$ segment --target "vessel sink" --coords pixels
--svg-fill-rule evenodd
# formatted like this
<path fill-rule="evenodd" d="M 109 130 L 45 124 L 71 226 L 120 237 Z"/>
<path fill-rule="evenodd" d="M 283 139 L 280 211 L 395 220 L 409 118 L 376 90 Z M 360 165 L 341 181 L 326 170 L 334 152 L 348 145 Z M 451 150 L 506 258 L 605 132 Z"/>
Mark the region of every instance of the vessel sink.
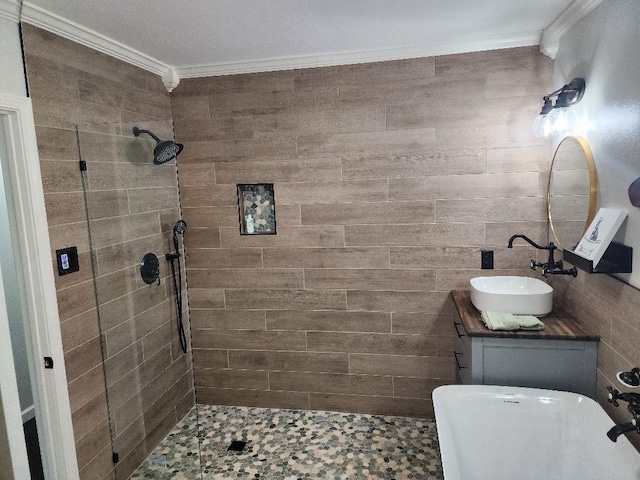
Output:
<path fill-rule="evenodd" d="M 543 316 L 551 312 L 553 305 L 553 288 L 544 282 L 535 278 L 519 276 L 496 276 L 492 277 L 475 277 L 470 280 L 471 288 L 471 301 L 478 310 L 485 311 L 505 312 L 515 314 Z"/>

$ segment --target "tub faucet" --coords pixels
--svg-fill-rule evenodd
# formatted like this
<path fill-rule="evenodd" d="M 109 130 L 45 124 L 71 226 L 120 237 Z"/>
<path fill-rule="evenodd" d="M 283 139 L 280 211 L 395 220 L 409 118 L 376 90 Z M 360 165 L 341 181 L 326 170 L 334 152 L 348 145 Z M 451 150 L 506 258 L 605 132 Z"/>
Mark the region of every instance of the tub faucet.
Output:
<path fill-rule="evenodd" d="M 608 438 L 614 442 L 616 442 L 618 437 L 623 434 L 634 431 L 640 434 L 640 422 L 637 421 L 640 417 L 640 394 L 636 393 L 622 393 L 610 386 L 608 386 L 608 402 L 613 404 L 616 407 L 620 406 L 618 400 L 628 402 L 628 409 L 632 416 L 632 420 L 629 422 L 617 425 L 611 428 L 607 433 Z"/>
<path fill-rule="evenodd" d="M 570 269 L 564 269 L 563 266 L 562 260 L 555 261 L 554 257 L 554 253 L 557 248 L 553 242 L 546 245 L 540 245 L 533 241 L 524 234 L 516 234 L 511 237 L 508 242 L 508 248 L 513 248 L 513 243 L 516 238 L 521 238 L 537 249 L 542 250 L 549 250 L 548 259 L 546 263 L 536 261 L 533 258 L 530 265 L 532 270 L 536 270 L 537 266 L 542 269 L 542 275 L 546 278 L 548 274 L 555 275 L 571 275 L 576 278 L 577 274 L 577 270 L 574 266 Z"/>
<path fill-rule="evenodd" d="M 612 441 L 616 442 L 618 437 L 623 434 L 634 431 L 638 431 L 638 427 L 636 424 L 636 420 L 634 419 L 630 422 L 626 423 L 617 425 L 611 428 L 607 433 L 608 438 Z"/>

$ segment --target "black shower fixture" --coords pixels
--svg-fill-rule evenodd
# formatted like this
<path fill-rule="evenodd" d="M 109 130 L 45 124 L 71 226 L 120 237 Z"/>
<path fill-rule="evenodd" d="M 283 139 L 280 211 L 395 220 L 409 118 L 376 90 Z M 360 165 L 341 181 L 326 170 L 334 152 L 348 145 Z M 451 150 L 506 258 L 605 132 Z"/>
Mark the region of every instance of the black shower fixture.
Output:
<path fill-rule="evenodd" d="M 187 228 L 187 224 L 184 220 L 180 219 L 181 220 L 178 220 L 173 228 L 173 237 L 174 247 L 177 254 L 179 252 L 178 239 L 178 235 L 182 235 L 186 232 Z"/>
<path fill-rule="evenodd" d="M 154 149 L 153 155 L 154 153 L 153 164 L 159 165 L 167 162 L 177 157 L 183 149 L 183 144 L 177 143 L 171 140 L 162 141 L 149 130 L 140 129 L 137 127 L 133 127 L 133 133 L 137 138 L 141 133 L 145 133 L 152 137 L 157 143 Z"/>
<path fill-rule="evenodd" d="M 184 235 L 187 229 L 187 225 L 185 221 L 181 219 L 174 224 L 173 233 L 174 253 L 167 253 L 165 256 L 166 260 L 170 262 L 176 302 L 178 334 L 181 347 L 185 354 L 187 351 L 187 341 L 183 321 L 183 308 L 182 285 L 182 280 L 181 257 L 179 245 L 179 235 Z"/>

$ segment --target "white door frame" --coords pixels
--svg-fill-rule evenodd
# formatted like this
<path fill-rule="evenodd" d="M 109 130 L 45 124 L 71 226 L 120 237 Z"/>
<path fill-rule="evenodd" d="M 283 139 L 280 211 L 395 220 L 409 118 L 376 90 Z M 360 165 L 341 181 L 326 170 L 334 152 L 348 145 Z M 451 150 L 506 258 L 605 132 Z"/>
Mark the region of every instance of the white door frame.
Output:
<path fill-rule="evenodd" d="M 25 335 L 29 357 L 33 360 L 30 369 L 41 453 L 45 477 L 49 480 L 74 480 L 79 478 L 59 319 L 45 206 L 31 101 L 29 98 L 0 94 L 0 128 L 5 128 L 8 154 L 9 175 L 7 179 L 11 186 L 13 201 L 9 208 L 14 217 L 17 228 L 19 254 L 18 277 L 25 289 L 28 315 L 25 327 Z M 42 361 L 45 356 L 53 358 L 54 369 L 45 369 Z M 9 366 L 3 362 L 0 366 L 3 377 Z M 9 332 L 0 324 L 2 336 Z"/>

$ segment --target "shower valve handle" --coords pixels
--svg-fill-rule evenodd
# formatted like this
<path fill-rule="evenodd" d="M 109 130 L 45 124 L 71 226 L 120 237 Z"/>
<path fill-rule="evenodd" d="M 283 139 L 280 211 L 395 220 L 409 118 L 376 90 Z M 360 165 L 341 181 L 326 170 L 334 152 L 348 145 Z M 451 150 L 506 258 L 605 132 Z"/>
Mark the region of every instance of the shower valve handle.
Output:
<path fill-rule="evenodd" d="M 607 387 L 608 393 L 609 391 L 607 400 L 608 402 L 613 404 L 615 407 L 619 407 L 618 399 L 620 392 L 616 389 L 610 386 Z"/>

